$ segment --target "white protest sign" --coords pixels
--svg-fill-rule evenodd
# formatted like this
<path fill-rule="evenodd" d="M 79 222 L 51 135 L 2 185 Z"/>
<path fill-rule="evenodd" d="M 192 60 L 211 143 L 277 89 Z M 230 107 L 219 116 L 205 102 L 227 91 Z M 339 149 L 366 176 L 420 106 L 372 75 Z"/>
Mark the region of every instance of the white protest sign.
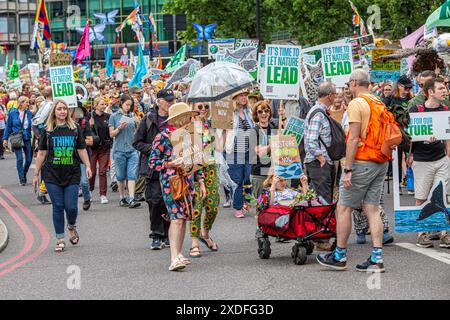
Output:
<path fill-rule="evenodd" d="M 260 82 L 261 87 L 263 86 L 263 82 L 265 78 L 265 53 L 261 53 L 258 58 L 258 72 L 257 81 Z"/>
<path fill-rule="evenodd" d="M 56 99 L 58 98 L 64 100 L 67 104 L 69 108 L 77 108 L 77 101 L 75 89 L 75 85 L 72 65 L 64 66 L 50 67 L 50 79 L 52 87 L 53 98 Z"/>
<path fill-rule="evenodd" d="M 353 70 L 353 63 L 352 48 L 351 44 L 341 43 L 330 45 L 322 47 L 322 64 L 324 75 L 326 80 L 332 81 L 337 87 L 344 87 L 349 80 L 351 74 Z"/>
<path fill-rule="evenodd" d="M 37 83 L 39 77 L 40 69 L 39 64 L 35 63 L 31 63 L 27 65 L 30 72 L 32 80 L 35 83 Z"/>
<path fill-rule="evenodd" d="M 300 92 L 300 83 L 302 79 L 300 67 L 300 63 L 301 47 L 297 46 L 279 45 L 266 45 L 265 67 L 264 86 L 262 86 L 262 95 L 267 99 L 299 100 Z"/>
<path fill-rule="evenodd" d="M 411 136 L 413 141 L 428 141 L 431 137 L 435 137 L 438 140 L 450 140 L 450 111 L 438 111 L 434 112 L 410 112 L 410 126 L 406 130 Z"/>

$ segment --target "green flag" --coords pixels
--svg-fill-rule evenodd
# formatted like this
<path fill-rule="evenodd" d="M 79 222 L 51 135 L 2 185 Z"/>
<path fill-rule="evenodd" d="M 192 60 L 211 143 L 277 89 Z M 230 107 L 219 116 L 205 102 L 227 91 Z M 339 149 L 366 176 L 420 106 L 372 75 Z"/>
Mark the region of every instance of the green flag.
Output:
<path fill-rule="evenodd" d="M 186 59 L 186 45 L 183 45 L 175 54 L 172 58 L 171 60 L 168 64 L 165 69 L 167 72 L 171 72 L 177 69 Z"/>
<path fill-rule="evenodd" d="M 10 80 L 14 80 L 18 78 L 19 76 L 19 68 L 16 60 L 14 59 L 8 74 L 10 79 Z"/>

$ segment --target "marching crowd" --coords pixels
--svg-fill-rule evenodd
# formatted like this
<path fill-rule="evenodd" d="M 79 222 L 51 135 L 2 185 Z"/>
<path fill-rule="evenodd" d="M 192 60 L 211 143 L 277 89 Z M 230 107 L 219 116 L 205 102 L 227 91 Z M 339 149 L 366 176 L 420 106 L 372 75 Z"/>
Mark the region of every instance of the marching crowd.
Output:
<path fill-rule="evenodd" d="M 190 258 L 201 258 L 201 242 L 212 252 L 220 249 L 212 237 L 211 231 L 220 208 L 220 193 L 225 193 L 224 208 L 232 206 L 236 219 L 248 217 L 252 208 L 250 199 L 260 199 L 257 210 L 279 202 L 293 200 L 299 192 L 315 191 L 318 204 L 337 203 L 337 243 L 317 242 L 316 247 L 329 253 L 317 255 L 317 260 L 322 265 L 340 270 L 347 269 L 347 245 L 353 222 L 359 244 L 366 243 L 366 235 L 371 234 L 373 249 L 368 260 L 356 266 L 357 270 L 385 272 L 382 255 L 383 246 L 394 241 L 389 229 L 389 222 L 381 201 L 385 183 L 392 175 L 391 153 L 395 149 L 399 158 L 400 186 L 405 185 L 406 170 L 412 168 L 415 181 L 414 197 L 418 206 L 426 201 L 433 185 L 440 180 L 448 181 L 449 175 L 450 142 L 433 139 L 426 142 L 412 142 L 405 129 L 409 124 L 409 112 L 448 111 L 449 85 L 432 71 L 425 71 L 416 78 L 421 90 L 413 95 L 413 83 L 404 75 L 395 82 L 371 83 L 369 73 L 357 68 L 344 89 L 338 90 L 330 81 L 319 84 L 317 101 L 300 100 L 288 103 L 264 100 L 258 91 L 241 90 L 232 94 L 233 130 L 212 129 L 210 118 L 211 103 L 187 104 L 188 85 L 175 84 L 169 89 L 164 88 L 164 80 L 145 80 L 142 87 L 128 87 L 128 82 L 110 81 L 102 82 L 94 76 L 85 86 L 86 92 L 77 88 L 78 108 L 69 108 L 64 100 L 52 99 L 52 87 L 42 79 L 39 86 L 24 84 L 20 91 L 1 88 L 0 121 L 0 159 L 4 159 L 4 149 L 11 149 L 15 155 L 20 186 L 28 185 L 27 175 L 34 156 L 36 163 L 32 183 L 42 204 L 52 204 L 56 240 L 55 252 L 66 250 L 65 233 L 66 216 L 70 243 L 75 245 L 81 240 L 76 227 L 78 212 L 78 197 L 82 195 L 84 212 L 90 209 L 97 178 L 100 203 L 107 205 L 109 189 L 120 194 L 119 207 L 134 209 L 141 207 L 144 200 L 149 206 L 151 249 L 170 247 L 171 257 L 169 270 L 181 270 L 191 263 Z M 304 171 L 301 178 L 288 181 L 275 175 L 271 167 L 270 137 L 284 127 L 291 115 L 305 120 L 307 125 L 299 147 Z M 185 179 L 179 173 L 183 165 L 183 159 L 174 157 L 175 152 L 170 137 L 173 132 L 190 124 L 194 119 L 202 124 L 202 144 L 207 164 Z M 387 142 L 381 151 L 373 147 L 379 142 L 382 113 L 398 124 L 402 137 Z M 435 233 L 419 233 L 417 246 L 433 247 L 433 240 L 440 240 L 439 247 L 450 248 L 450 238 L 447 232 Z M 188 219 L 191 242 L 188 259 L 182 253 Z M 111 183 L 108 189 L 108 173 Z"/>

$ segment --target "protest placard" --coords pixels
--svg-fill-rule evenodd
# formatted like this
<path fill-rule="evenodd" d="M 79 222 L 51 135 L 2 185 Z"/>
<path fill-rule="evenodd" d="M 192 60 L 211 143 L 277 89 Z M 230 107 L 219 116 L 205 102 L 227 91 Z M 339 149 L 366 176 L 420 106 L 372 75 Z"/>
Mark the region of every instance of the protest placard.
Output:
<path fill-rule="evenodd" d="M 194 121 L 186 126 L 176 130 L 170 134 L 170 140 L 173 146 L 173 158 L 176 159 L 180 158 L 184 159 L 182 167 L 185 176 L 189 175 L 199 170 L 203 167 L 204 163 L 203 143 L 202 136 L 202 123 L 198 121 Z"/>
<path fill-rule="evenodd" d="M 395 53 L 395 50 L 391 49 L 372 49 L 372 62 L 371 67 L 372 71 L 370 73 L 372 82 L 391 81 L 396 81 L 400 77 L 401 61 L 400 59 L 392 60 L 388 60 L 384 61 L 379 58 L 382 56 L 389 55 Z"/>
<path fill-rule="evenodd" d="M 411 136 L 413 141 L 428 141 L 431 137 L 435 137 L 438 140 L 450 140 L 450 111 L 438 111 L 436 112 L 420 112 L 410 113 L 410 125 L 406 130 Z"/>
<path fill-rule="evenodd" d="M 30 71 L 27 67 L 25 67 L 20 70 L 19 71 L 19 77 L 22 83 L 25 84 L 25 83 L 31 85 L 33 84 Z"/>
<path fill-rule="evenodd" d="M 262 95 L 267 99 L 298 100 L 300 95 L 300 83 L 302 79 L 300 68 L 300 61 L 301 47 L 297 46 L 277 45 L 267 45 L 266 48 L 264 85 L 262 88 Z"/>
<path fill-rule="evenodd" d="M 352 48 L 351 44 L 341 43 L 330 45 L 322 47 L 322 66 L 325 79 L 331 81 L 338 87 L 344 87 L 349 80 L 351 74 L 353 70 L 353 63 Z"/>
<path fill-rule="evenodd" d="M 4 81 L 2 82 L 6 81 L 6 75 L 5 70 L 3 66 L 1 66 L 0 69 L 0 81 Z"/>
<path fill-rule="evenodd" d="M 263 87 L 263 82 L 265 79 L 265 53 L 261 53 L 258 58 L 258 71 L 257 80 L 260 84 L 260 87 Z"/>
<path fill-rule="evenodd" d="M 56 99 L 58 98 L 64 100 L 67 104 L 69 108 L 77 108 L 77 102 L 73 72 L 73 69 L 71 65 L 65 65 L 67 66 L 50 67 L 50 79 L 52 88 L 53 98 Z"/>
<path fill-rule="evenodd" d="M 50 65 L 51 67 L 64 66 L 70 65 L 72 60 L 72 56 L 71 53 L 51 53 L 50 56 Z"/>
<path fill-rule="evenodd" d="M 107 69 L 103 68 L 99 70 L 99 77 L 102 82 L 106 81 L 106 70 Z"/>
<path fill-rule="evenodd" d="M 294 136 L 278 135 L 276 136 L 272 136 L 271 140 L 271 144 L 272 166 L 275 170 L 275 174 L 286 179 L 295 179 L 300 178 L 302 171 L 300 160 L 300 156 L 296 139 Z"/>
<path fill-rule="evenodd" d="M 233 129 L 233 109 L 231 105 L 231 99 L 223 99 L 212 103 L 211 116 L 211 127 L 218 129 Z"/>
<path fill-rule="evenodd" d="M 298 146 L 303 138 L 305 127 L 305 120 L 299 118 L 294 116 L 293 116 L 289 118 L 286 126 L 283 133 L 285 135 L 292 135 L 296 138 L 297 144 Z"/>
<path fill-rule="evenodd" d="M 30 71 L 31 77 L 33 83 L 37 83 L 39 76 L 40 69 L 39 64 L 35 63 L 31 63 L 27 66 Z"/>
<path fill-rule="evenodd" d="M 208 40 L 208 57 L 211 59 L 216 59 L 216 55 L 219 54 L 225 54 L 227 49 L 230 50 L 234 50 L 235 44 L 235 40 L 236 39 L 233 38 L 229 39 L 212 39 Z"/>

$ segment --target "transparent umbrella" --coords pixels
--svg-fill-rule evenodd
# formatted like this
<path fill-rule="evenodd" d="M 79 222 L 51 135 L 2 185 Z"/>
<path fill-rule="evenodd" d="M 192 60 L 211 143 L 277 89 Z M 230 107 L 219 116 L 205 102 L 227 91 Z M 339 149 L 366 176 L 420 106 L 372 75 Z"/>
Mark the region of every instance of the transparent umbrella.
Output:
<path fill-rule="evenodd" d="M 243 68 L 235 64 L 227 62 L 214 62 L 199 70 L 192 80 L 192 82 L 188 97 L 188 101 L 193 103 L 198 102 L 207 102 L 220 100 L 232 94 L 241 90 L 252 86 L 255 82 L 252 76 Z"/>

